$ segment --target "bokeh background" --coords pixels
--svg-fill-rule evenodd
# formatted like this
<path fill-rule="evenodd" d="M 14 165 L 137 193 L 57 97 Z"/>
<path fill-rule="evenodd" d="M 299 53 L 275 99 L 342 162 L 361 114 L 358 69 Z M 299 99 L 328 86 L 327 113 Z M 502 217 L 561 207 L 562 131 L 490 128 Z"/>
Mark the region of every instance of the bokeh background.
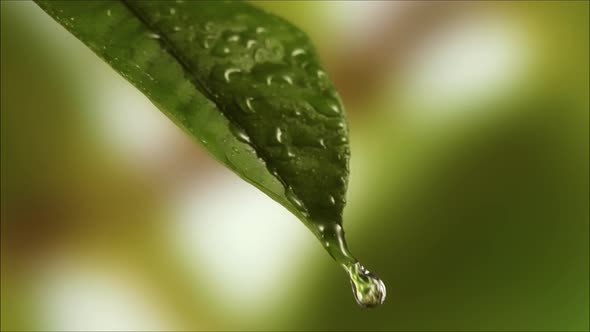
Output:
<path fill-rule="evenodd" d="M 1 326 L 3 330 L 231 330 L 510 330 L 589 330 L 589 2 L 393 2 L 345 1 L 261 2 L 256 4 L 292 21 L 313 37 L 327 70 L 343 97 L 349 117 L 352 143 L 351 182 L 344 222 L 351 249 L 362 262 L 386 282 L 389 297 L 382 307 L 368 311 L 356 306 L 346 276 L 301 223 L 278 204 L 213 161 L 133 87 L 30 1 L 1 1 Z"/>

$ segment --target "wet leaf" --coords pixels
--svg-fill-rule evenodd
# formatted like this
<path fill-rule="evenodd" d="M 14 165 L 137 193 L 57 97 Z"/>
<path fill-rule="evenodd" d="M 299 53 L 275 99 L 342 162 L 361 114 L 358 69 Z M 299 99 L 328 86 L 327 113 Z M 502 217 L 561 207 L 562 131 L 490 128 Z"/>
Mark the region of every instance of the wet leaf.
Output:
<path fill-rule="evenodd" d="M 335 90 L 319 63 L 318 57 L 308 37 L 300 30 L 282 19 L 245 3 L 211 1 L 37 1 L 38 5 L 78 38 L 147 96 L 156 106 L 209 151 L 217 159 L 244 179 L 253 184 L 293 212 L 309 226 L 315 223 L 341 223 L 341 213 L 344 205 L 348 171 L 348 137 L 343 107 Z"/>
<path fill-rule="evenodd" d="M 348 273 L 356 300 L 362 306 L 371 307 L 381 304 L 386 296 L 384 283 L 363 267 L 348 250 L 342 226 L 342 215 L 348 178 L 349 149 L 347 128 L 343 107 L 333 85 L 320 65 L 318 57 L 308 37 L 300 30 L 282 19 L 243 2 L 211 1 L 39 1 L 39 6 L 83 42 L 146 95 L 157 107 L 192 137 L 203 145 L 216 159 L 290 210 L 311 230 L 330 254 Z"/>

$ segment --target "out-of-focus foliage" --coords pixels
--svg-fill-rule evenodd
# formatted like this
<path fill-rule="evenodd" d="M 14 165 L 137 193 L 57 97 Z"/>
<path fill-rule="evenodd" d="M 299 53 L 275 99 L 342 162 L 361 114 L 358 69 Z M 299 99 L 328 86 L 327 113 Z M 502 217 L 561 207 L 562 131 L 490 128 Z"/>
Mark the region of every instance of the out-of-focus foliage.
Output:
<path fill-rule="evenodd" d="M 138 114 L 151 114 L 119 78 L 105 73 L 108 68 L 33 4 L 2 1 L 2 326 L 4 330 L 86 328 L 140 329 L 145 328 L 316 330 L 588 330 L 589 76 L 588 55 L 589 25 L 588 2 L 472 2 L 458 7 L 456 2 L 442 3 L 442 9 L 423 16 L 420 8 L 409 21 L 426 28 L 442 11 L 450 15 L 428 31 L 391 30 L 422 41 L 416 45 L 400 37 L 383 58 L 395 60 L 372 90 L 341 96 L 349 105 L 352 150 L 349 204 L 345 213 L 350 245 L 372 266 L 376 266 L 388 286 L 388 301 L 378 310 L 367 311 L 357 308 L 338 269 L 305 232 L 300 232 L 280 215 L 267 215 L 273 204 L 260 208 L 256 194 L 229 180 L 231 174 L 211 164 L 186 139 L 158 127 L 109 143 L 128 111 L 140 125 Z M 360 76 L 347 76 L 345 68 L 364 63 L 362 57 L 343 64 L 340 60 L 370 38 L 374 20 L 348 21 L 343 18 L 363 18 L 372 2 L 260 2 L 263 6 L 299 24 L 317 43 L 336 86 L 353 85 Z M 233 219 L 247 218 L 251 225 L 277 225 L 272 234 L 280 239 L 269 251 L 250 251 L 259 242 L 267 241 L 262 227 L 247 236 L 253 241 L 236 248 L 234 233 L 247 234 Z M 190 197 L 190 227 L 170 236 L 183 219 L 169 210 L 169 202 Z M 146 139 L 158 133 L 167 142 L 164 149 L 149 141 L 146 155 L 121 150 L 135 136 Z M 177 252 L 187 233 L 197 254 L 188 259 Z M 179 195 L 178 183 L 193 178 L 202 190 Z M 111 85 L 126 92 L 107 105 Z M 95 288 L 114 296 L 110 302 L 91 292 Z M 112 306 L 125 313 L 124 318 L 106 314 Z M 92 76 L 99 75 L 103 93 L 97 91 Z M 409 17 L 410 11 L 398 10 L 394 17 Z M 96 288 L 110 278 L 121 282 Z M 113 128 L 103 134 L 101 120 Z M 459 77 L 469 84 L 456 85 Z M 274 251 L 283 259 L 272 260 Z M 88 269 L 91 277 L 78 271 Z M 288 250 L 294 242 L 298 250 Z"/>

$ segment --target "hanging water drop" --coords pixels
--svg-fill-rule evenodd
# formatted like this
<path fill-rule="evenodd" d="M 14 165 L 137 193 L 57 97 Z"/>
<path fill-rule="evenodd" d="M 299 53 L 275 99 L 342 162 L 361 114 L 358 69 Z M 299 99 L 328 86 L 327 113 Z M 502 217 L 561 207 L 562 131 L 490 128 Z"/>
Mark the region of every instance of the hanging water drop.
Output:
<path fill-rule="evenodd" d="M 349 275 L 354 296 L 357 303 L 361 306 L 368 308 L 375 307 L 382 304 L 385 300 L 386 296 L 386 289 L 384 284 L 381 279 L 380 279 L 364 268 L 360 263 L 357 262 L 345 268 Z"/>

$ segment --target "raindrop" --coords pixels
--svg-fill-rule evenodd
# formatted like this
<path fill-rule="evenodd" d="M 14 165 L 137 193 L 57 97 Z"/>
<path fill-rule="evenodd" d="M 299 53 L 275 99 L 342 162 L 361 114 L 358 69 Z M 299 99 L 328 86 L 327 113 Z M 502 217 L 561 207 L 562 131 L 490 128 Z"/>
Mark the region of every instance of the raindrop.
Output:
<path fill-rule="evenodd" d="M 175 15 L 176 13 L 176 9 L 174 8 L 170 8 L 169 12 L 170 12 L 171 15 Z"/>
<path fill-rule="evenodd" d="M 283 143 L 283 133 L 282 131 L 278 126 L 275 131 L 275 137 L 277 142 L 279 143 Z"/>
<path fill-rule="evenodd" d="M 237 139 L 245 143 L 251 143 L 250 137 L 247 134 L 242 128 L 232 123 L 230 126 L 230 130 L 234 135 Z"/>
<path fill-rule="evenodd" d="M 346 267 L 351 282 L 353 293 L 356 301 L 360 306 L 370 308 L 380 305 L 385 301 L 386 295 L 386 289 L 383 281 L 364 268 L 359 262 Z"/>
<path fill-rule="evenodd" d="M 268 75 L 266 78 L 266 84 L 270 86 L 272 83 L 274 75 Z"/>
<path fill-rule="evenodd" d="M 149 33 L 148 36 L 149 38 L 154 39 L 159 39 L 162 37 L 159 34 L 155 33 Z"/>
<path fill-rule="evenodd" d="M 215 55 L 224 57 L 225 56 L 229 55 L 231 52 L 232 51 L 228 47 L 221 44 L 219 44 L 214 48 L 212 53 Z"/>
<path fill-rule="evenodd" d="M 255 112 L 255 110 L 252 104 L 254 99 L 255 98 L 249 97 L 248 96 L 245 101 L 247 109 L 251 112 Z"/>
<path fill-rule="evenodd" d="M 285 194 L 287 199 L 300 211 L 302 212 L 305 211 L 305 208 L 303 203 L 295 194 L 292 189 L 292 188 L 287 189 L 287 190 Z"/>
<path fill-rule="evenodd" d="M 238 42 L 240 40 L 240 36 L 238 35 L 232 35 L 227 38 L 228 43 L 229 42 Z"/>
<path fill-rule="evenodd" d="M 330 121 L 326 122 L 326 127 L 330 128 L 331 129 L 341 129 L 345 128 L 345 125 L 344 121 L 338 120 L 334 121 Z"/>
<path fill-rule="evenodd" d="M 312 106 L 320 113 L 326 116 L 331 117 L 336 117 L 340 115 L 341 111 L 336 101 L 331 100 L 327 100 L 323 97 L 321 98 L 313 98 L 309 101 Z"/>
<path fill-rule="evenodd" d="M 110 17 L 112 14 L 110 9 L 108 9 L 106 13 L 108 14 L 106 15 Z"/>
<path fill-rule="evenodd" d="M 249 49 L 253 47 L 257 44 L 257 41 L 255 40 L 248 40 L 247 43 L 246 47 Z"/>
<path fill-rule="evenodd" d="M 296 156 L 296 154 L 292 151 L 290 147 L 286 146 L 284 150 L 284 156 L 289 159 L 290 159 Z"/>
<path fill-rule="evenodd" d="M 299 55 L 303 55 L 307 52 L 305 50 L 301 48 L 298 48 L 296 49 L 291 52 L 291 56 L 294 57 L 301 56 Z"/>
<path fill-rule="evenodd" d="M 229 83 L 231 79 L 230 80 L 230 76 L 233 74 L 236 74 L 241 72 L 241 70 L 237 68 L 228 68 L 230 69 L 226 69 L 224 73 L 224 77 L 225 81 Z"/>
<path fill-rule="evenodd" d="M 328 198 L 331 205 L 335 205 L 336 204 L 336 200 L 335 200 L 334 196 L 330 195 L 329 196 Z"/>
<path fill-rule="evenodd" d="M 254 56 L 255 61 L 261 63 L 267 61 L 270 57 L 269 53 L 266 49 L 262 48 L 258 49 L 257 49 Z"/>
<path fill-rule="evenodd" d="M 203 41 L 203 47 L 207 49 L 211 48 L 211 46 L 215 43 L 216 39 L 216 37 L 209 35 L 210 36 L 206 36 Z"/>
<path fill-rule="evenodd" d="M 177 32 L 181 30 L 182 29 L 178 26 L 174 26 L 173 30 Z"/>
<path fill-rule="evenodd" d="M 265 33 L 267 30 L 263 27 L 257 27 L 256 29 L 256 33 L 259 34 Z"/>
<path fill-rule="evenodd" d="M 330 109 L 332 109 L 335 113 L 339 114 L 340 112 L 340 110 L 337 104 L 333 103 L 330 103 L 329 105 Z"/>
<path fill-rule="evenodd" d="M 284 81 L 291 85 L 293 84 L 293 81 L 291 77 L 287 75 L 283 75 L 282 77 Z"/>

